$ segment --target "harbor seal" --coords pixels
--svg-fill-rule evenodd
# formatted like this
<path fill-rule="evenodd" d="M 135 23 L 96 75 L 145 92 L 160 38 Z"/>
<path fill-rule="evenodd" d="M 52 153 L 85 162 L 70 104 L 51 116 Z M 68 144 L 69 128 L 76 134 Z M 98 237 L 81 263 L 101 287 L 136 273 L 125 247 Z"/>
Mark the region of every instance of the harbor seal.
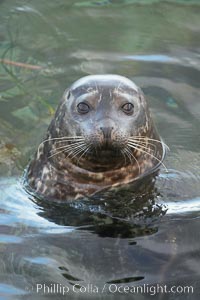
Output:
<path fill-rule="evenodd" d="M 24 179 L 27 190 L 40 198 L 50 200 L 74 200 L 93 195 L 102 190 L 128 184 L 140 180 L 144 177 L 157 171 L 162 163 L 165 152 L 164 144 L 160 138 L 154 124 L 146 101 L 143 93 L 139 87 L 126 77 L 115 75 L 91 75 L 81 78 L 74 83 L 65 92 L 47 131 L 47 136 L 39 146 L 37 151 L 27 168 Z"/>

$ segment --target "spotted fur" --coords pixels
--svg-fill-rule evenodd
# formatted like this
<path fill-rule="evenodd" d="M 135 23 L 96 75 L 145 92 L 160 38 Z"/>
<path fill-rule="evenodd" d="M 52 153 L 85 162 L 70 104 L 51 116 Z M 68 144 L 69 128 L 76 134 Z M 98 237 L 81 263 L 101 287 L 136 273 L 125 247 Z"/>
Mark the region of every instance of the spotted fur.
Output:
<path fill-rule="evenodd" d="M 26 188 L 37 196 L 49 200 L 72 200 L 91 195 L 108 188 L 127 184 L 138 180 L 156 171 L 162 163 L 164 156 L 164 149 L 163 144 L 156 130 L 151 117 L 147 103 L 141 90 L 131 81 L 124 77 L 116 75 L 96 75 L 85 77 L 75 82 L 70 88 L 66 90 L 48 129 L 46 138 L 39 146 L 37 152 L 27 168 L 25 176 L 25 182 Z M 82 115 L 77 112 L 77 106 L 82 101 L 90 104 L 91 108 L 88 114 Z M 132 103 L 134 110 L 133 115 L 127 115 L 123 113 L 121 107 L 126 103 Z M 104 128 L 109 129 L 109 137 L 106 136 Z"/>

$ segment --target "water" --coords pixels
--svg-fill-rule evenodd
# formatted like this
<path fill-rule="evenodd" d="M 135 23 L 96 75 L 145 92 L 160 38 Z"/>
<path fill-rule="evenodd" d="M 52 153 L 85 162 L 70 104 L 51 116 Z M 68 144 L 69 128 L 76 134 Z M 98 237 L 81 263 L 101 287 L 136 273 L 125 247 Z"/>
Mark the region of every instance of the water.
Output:
<path fill-rule="evenodd" d="M 42 67 L 40 69 L 20 67 L 6 63 L 0 66 L 0 202 L 0 299 L 105 299 L 149 299 L 150 295 L 156 299 L 199 299 L 200 289 L 200 240 L 199 236 L 200 216 L 200 203 L 199 122 L 200 116 L 199 65 L 199 14 L 200 10 L 199 1 L 136 1 L 132 0 L 104 1 L 21 1 L 0 1 L 0 55 L 1 59 Z M 30 157 L 35 151 L 45 133 L 59 99 L 67 86 L 83 75 L 99 73 L 114 73 L 127 76 L 135 81 L 147 95 L 154 118 L 160 133 L 171 150 L 167 155 L 165 163 L 169 171 L 162 169 L 156 183 L 156 189 L 147 196 L 141 194 L 132 202 L 122 199 L 119 203 L 108 197 L 108 207 L 97 201 L 92 207 L 83 201 L 74 205 L 50 203 L 40 203 L 26 193 L 21 186 L 20 179 Z M 176 292 L 161 292 L 165 285 L 168 290 L 173 286 L 178 287 Z M 137 293 L 134 288 L 144 288 Z"/>

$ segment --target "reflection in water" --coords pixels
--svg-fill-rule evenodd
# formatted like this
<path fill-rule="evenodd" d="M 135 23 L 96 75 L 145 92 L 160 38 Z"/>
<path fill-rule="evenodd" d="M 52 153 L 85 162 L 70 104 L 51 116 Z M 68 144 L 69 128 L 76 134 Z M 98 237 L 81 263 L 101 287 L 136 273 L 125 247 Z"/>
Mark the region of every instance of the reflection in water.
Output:
<path fill-rule="evenodd" d="M 199 246 L 200 205 L 199 130 L 200 104 L 199 99 L 199 1 L 158 1 L 136 1 L 132 0 L 106 1 L 62 1 L 37 1 L 26 3 L 21 0 L 15 1 L 0 1 L 1 30 L 0 37 L 0 59 L 43 67 L 36 70 L 1 63 L 0 128 L 0 173 L 2 177 L 0 181 L 0 298 L 5 299 L 70 299 L 124 299 L 124 295 L 129 299 L 149 299 L 149 293 L 127 294 L 117 292 L 111 293 L 108 288 L 110 285 L 123 286 L 142 286 L 146 284 L 155 287 L 159 284 L 193 286 L 194 293 L 156 294 L 155 299 L 199 299 Z M 149 100 L 159 132 L 171 149 L 165 160 L 168 170 L 167 174 L 162 171 L 156 180 L 154 187 L 137 189 L 137 194 L 129 188 L 122 194 L 118 191 L 99 195 L 95 198 L 67 204 L 42 202 L 27 194 L 13 176 L 20 177 L 29 158 L 41 141 L 63 90 L 77 79 L 85 75 L 96 73 L 115 73 L 129 77 L 142 87 Z M 37 292 L 37 283 L 49 286 L 56 284 L 70 288 L 64 298 L 60 293 L 45 293 L 41 290 Z M 106 283 L 105 293 L 92 293 L 90 284 L 97 286 L 101 292 Z M 90 288 L 81 294 L 81 286 Z M 75 284 L 77 291 L 72 291 Z"/>
<path fill-rule="evenodd" d="M 135 253 L 130 264 L 130 256 L 136 245 L 133 239 L 136 237 L 147 236 L 157 232 L 157 226 L 154 224 L 135 224 L 128 219 L 123 220 L 119 210 L 119 215 L 121 219 L 117 219 L 117 207 L 112 211 L 112 204 L 107 210 L 107 215 L 101 212 L 100 207 L 96 213 L 88 199 L 85 204 L 80 201 L 80 206 L 73 207 L 73 205 L 58 203 L 51 203 L 39 201 L 32 202 L 32 201 L 21 187 L 15 181 L 10 183 L 1 198 L 2 210 L 2 216 L 5 216 L 4 223 L 8 225 L 7 229 L 1 226 L 1 231 L 6 233 L 7 237 L 6 241 L 3 235 L 0 238 L 2 243 L 7 245 L 8 254 L 3 251 L 0 262 L 4 263 L 3 270 L 8 274 L 16 273 L 14 280 L 18 282 L 18 274 L 26 273 L 26 286 L 34 292 L 36 283 L 30 281 L 32 274 L 37 277 L 37 282 L 42 282 L 49 286 L 58 280 L 62 285 L 69 285 L 74 286 L 78 282 L 80 287 L 88 283 L 95 284 L 100 288 L 106 282 L 109 284 L 129 283 L 142 280 L 146 277 L 133 272 L 134 268 L 134 260 L 140 259 L 141 254 Z M 152 206 L 152 202 L 148 205 L 150 194 L 147 194 L 142 203 L 138 203 L 138 208 L 130 204 L 129 217 L 132 213 L 136 214 L 137 209 L 140 210 L 140 218 L 142 214 L 141 209 L 145 205 Z M 24 283 L 18 283 L 21 288 L 24 289 Z M 5 187 L 5 180 L 0 185 Z M 145 220 L 145 210 L 143 213 L 143 220 Z M 18 249 L 21 244 L 24 247 Z M 109 211 L 111 216 L 107 216 Z M 116 215 L 113 218 L 112 213 Z M 17 292 L 14 294 L 21 294 Z"/>
<path fill-rule="evenodd" d="M 5 180 L 1 184 L 5 191 L 1 196 L 2 221 L 0 238 L 2 245 L 6 245 L 7 251 L 2 251 L 0 262 L 1 270 L 9 276 L 14 273 L 13 285 L 21 289 L 13 289 L 15 295 L 19 295 L 26 288 L 36 296 L 36 283 L 41 282 L 47 286 L 57 283 L 70 288 L 70 295 L 74 296 L 73 287 L 80 288 L 85 286 L 89 283 L 95 285 L 100 289 L 106 283 L 108 287 L 114 284 L 121 286 L 121 284 L 156 284 L 172 280 L 171 270 L 176 266 L 180 273 L 191 274 L 190 265 L 180 267 L 178 253 L 185 254 L 198 251 L 198 243 L 194 236 L 190 236 L 190 228 L 198 224 L 197 219 L 194 223 L 190 210 L 187 219 L 181 217 L 181 208 L 185 208 L 183 202 L 176 207 L 177 211 L 173 211 L 174 219 L 171 213 L 171 206 L 174 210 L 173 203 L 159 204 L 160 193 L 152 187 L 146 195 L 135 197 L 133 202 L 116 202 L 111 198 L 112 203 L 105 199 L 98 202 L 95 198 L 95 206 L 91 199 L 75 203 L 55 203 L 43 202 L 35 199 L 31 199 L 17 182 L 12 180 L 6 188 Z M 159 184 L 163 190 L 166 174 L 158 177 Z M 26 281 L 19 282 L 19 276 L 26 273 Z M 185 241 L 181 236 L 184 229 L 185 235 Z M 173 181 L 174 177 L 169 175 L 168 180 Z M 166 207 L 170 213 L 165 217 Z M 110 205 L 105 209 L 105 200 Z M 180 275 L 180 284 L 184 283 Z M 177 215 L 180 222 L 177 223 Z M 187 244 L 190 238 L 191 243 Z M 36 280 L 32 280 L 33 276 Z"/>
<path fill-rule="evenodd" d="M 74 226 L 80 230 L 84 230 L 95 233 L 102 237 L 125 238 L 132 238 L 139 236 L 155 233 L 157 229 L 154 223 L 161 216 L 165 214 L 166 210 L 166 206 L 163 204 L 160 205 L 156 203 L 157 192 L 154 187 L 154 181 L 150 175 L 146 180 L 142 180 L 142 182 L 129 185 L 123 188 L 122 187 L 98 193 L 89 198 L 65 203 L 60 203 L 36 200 L 35 200 L 41 209 L 39 215 L 56 224 L 68 226 Z"/>

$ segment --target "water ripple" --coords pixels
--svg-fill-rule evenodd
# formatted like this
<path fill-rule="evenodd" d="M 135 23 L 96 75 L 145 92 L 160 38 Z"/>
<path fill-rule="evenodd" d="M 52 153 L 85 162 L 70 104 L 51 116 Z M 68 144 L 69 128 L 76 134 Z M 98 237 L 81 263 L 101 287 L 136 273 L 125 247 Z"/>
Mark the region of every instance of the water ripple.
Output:
<path fill-rule="evenodd" d="M 194 212 L 199 212 L 200 214 L 200 197 L 196 197 L 198 198 L 183 200 L 185 201 L 177 201 L 164 203 L 166 204 L 168 208 L 167 213 L 169 215 L 186 214 L 190 214 Z M 199 216 L 200 218 L 200 215 Z"/>
<path fill-rule="evenodd" d="M 0 224 L 5 224 L 13 226 L 17 223 L 27 224 L 30 228 L 36 228 L 43 232 L 52 234 L 57 233 L 71 232 L 74 228 L 70 226 L 61 226 L 54 223 L 40 216 L 41 209 L 32 201 L 22 187 L 19 182 L 11 180 L 5 179 L 0 182 L 0 185 L 4 191 L 0 196 L 1 208 L 5 210 L 4 214 L 2 214 Z"/>

